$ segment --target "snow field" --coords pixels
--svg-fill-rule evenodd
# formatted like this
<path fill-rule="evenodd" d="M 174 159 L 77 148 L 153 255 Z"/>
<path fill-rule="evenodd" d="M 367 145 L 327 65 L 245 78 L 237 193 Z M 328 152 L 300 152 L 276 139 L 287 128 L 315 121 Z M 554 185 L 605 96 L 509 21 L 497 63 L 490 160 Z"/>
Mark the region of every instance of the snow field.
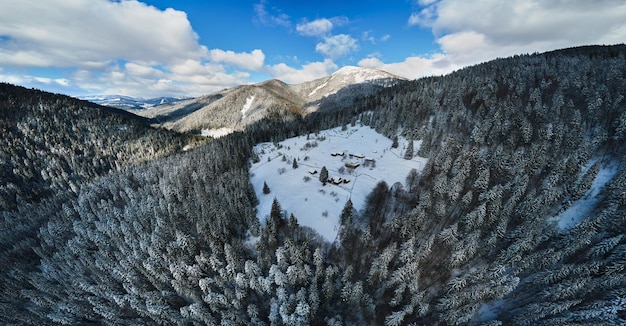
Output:
<path fill-rule="evenodd" d="M 254 94 L 246 99 L 246 103 L 244 105 L 241 110 L 242 118 L 242 119 L 246 117 L 248 112 L 249 112 L 252 107 L 252 104 L 255 98 Z"/>
<path fill-rule="evenodd" d="M 273 199 L 277 198 L 287 217 L 293 213 L 300 225 L 311 227 L 330 242 L 334 241 L 338 230 L 339 216 L 347 200 L 351 199 L 355 208 L 361 211 L 364 207 L 366 198 L 377 183 L 383 180 L 390 186 L 397 182 L 404 183 L 407 175 L 411 169 L 421 170 L 426 163 L 426 158 L 416 157 L 407 161 L 403 157 L 408 140 L 399 137 L 399 148 L 391 149 L 392 141 L 369 127 L 357 125 L 344 130 L 340 127 L 322 131 L 316 134 L 305 135 L 288 139 L 277 144 L 263 143 L 256 145 L 254 149 L 259 158 L 258 162 L 252 164 L 250 172 L 251 180 L 260 203 L 257 207 L 258 217 L 263 224 L 269 215 Z M 328 180 L 342 181 L 335 184 L 328 182 L 324 186 L 319 180 L 319 175 L 323 165 L 328 169 Z M 262 190 L 264 182 L 269 186 L 271 192 L 265 195 Z M 414 153 L 419 149 L 419 142 L 414 142 Z M 299 168 L 293 169 L 293 159 L 295 159 Z M 355 168 L 348 167 L 359 165 Z"/>
<path fill-rule="evenodd" d="M 209 129 L 205 129 L 201 130 L 201 134 L 203 137 L 207 137 L 218 138 L 225 136 L 235 131 L 231 128 L 221 127 L 223 128 Z"/>

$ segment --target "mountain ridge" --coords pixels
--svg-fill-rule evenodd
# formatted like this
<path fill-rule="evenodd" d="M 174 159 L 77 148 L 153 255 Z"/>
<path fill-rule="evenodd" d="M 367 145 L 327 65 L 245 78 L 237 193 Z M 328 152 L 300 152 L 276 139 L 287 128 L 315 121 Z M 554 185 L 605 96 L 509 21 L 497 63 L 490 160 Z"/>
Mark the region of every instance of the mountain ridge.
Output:
<path fill-rule="evenodd" d="M 132 111 L 134 113 L 153 120 L 154 125 L 181 132 L 202 133 L 210 135 L 212 130 L 242 130 L 250 124 L 267 117 L 283 121 L 292 120 L 320 110 L 325 111 L 337 109 L 350 104 L 357 98 L 369 95 L 385 87 L 389 87 L 407 80 L 380 70 L 348 66 L 322 78 L 299 84 L 288 84 L 276 79 L 269 80 L 250 85 L 242 85 L 180 102 L 158 106 L 149 110 Z M 247 108 L 248 98 L 250 101 Z"/>
<path fill-rule="evenodd" d="M 148 109 L 160 105 L 178 102 L 188 98 L 166 97 L 145 98 L 120 95 L 86 95 L 84 96 L 79 96 L 76 98 L 97 104 L 126 110 L 137 110 Z"/>

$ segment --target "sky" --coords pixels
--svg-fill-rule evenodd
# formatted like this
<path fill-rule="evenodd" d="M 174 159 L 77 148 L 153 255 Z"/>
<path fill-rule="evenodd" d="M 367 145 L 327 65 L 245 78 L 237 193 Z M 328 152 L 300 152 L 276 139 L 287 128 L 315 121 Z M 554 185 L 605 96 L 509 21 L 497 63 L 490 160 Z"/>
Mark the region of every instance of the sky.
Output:
<path fill-rule="evenodd" d="M 409 79 L 446 74 L 463 67 L 498 58 L 582 45 L 626 43 L 626 0 L 373 0 L 350 1 L 332 0 L 239 0 L 221 1 L 197 0 L 0 0 L 0 81 L 75 96 L 102 94 L 115 94 L 147 98 L 162 96 L 188 97 L 208 94 L 225 88 L 275 79 L 294 84 L 320 78 L 348 65 L 381 69 Z"/>

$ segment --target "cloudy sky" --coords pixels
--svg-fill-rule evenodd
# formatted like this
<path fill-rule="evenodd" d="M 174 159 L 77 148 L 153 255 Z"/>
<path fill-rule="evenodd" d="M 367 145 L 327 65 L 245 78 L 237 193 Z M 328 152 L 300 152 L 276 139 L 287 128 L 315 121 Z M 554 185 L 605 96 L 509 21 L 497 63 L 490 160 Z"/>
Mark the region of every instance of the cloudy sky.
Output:
<path fill-rule="evenodd" d="M 118 94 L 141 97 L 170 96 L 195 96 L 210 93 L 224 88 L 276 78 L 289 83 L 299 83 L 324 76 L 346 65 L 379 68 L 411 79 L 434 74 L 444 74 L 465 66 L 500 57 L 589 44 L 613 44 L 626 42 L 626 0 L 368 0 L 352 1 L 330 0 L 242 0 L 220 1 L 198 0 L 0 0 L 0 81 L 77 96 L 92 94 Z"/>

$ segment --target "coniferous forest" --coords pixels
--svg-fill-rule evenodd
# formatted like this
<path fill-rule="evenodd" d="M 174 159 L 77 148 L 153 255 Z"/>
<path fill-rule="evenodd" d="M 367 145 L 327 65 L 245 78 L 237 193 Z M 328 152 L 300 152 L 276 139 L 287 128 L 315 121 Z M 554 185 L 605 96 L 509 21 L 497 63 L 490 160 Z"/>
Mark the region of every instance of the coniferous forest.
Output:
<path fill-rule="evenodd" d="M 149 127 L 148 122 L 130 114 L 68 97 L 1 83 L 0 88 L 0 210 L 0 323 L 23 325 L 127 325 L 132 324 L 193 325 L 624 325 L 626 314 L 626 45 L 582 47 L 495 60 L 441 76 L 424 78 L 383 89 L 375 95 L 359 98 L 347 107 L 292 120 L 268 117 L 242 131 L 214 140 Z M 311 229 L 297 225 L 297 216 L 286 216 L 276 199 L 266 221 L 257 221 L 255 193 L 248 176 L 253 145 L 335 127 L 356 121 L 370 126 L 391 139 L 400 135 L 416 142 L 415 154 L 429 159 L 424 170 L 408 174 L 404 184 L 379 183 L 368 196 L 364 210 L 356 211 L 349 200 L 340 216 L 341 226 L 335 243 L 328 243 Z"/>

